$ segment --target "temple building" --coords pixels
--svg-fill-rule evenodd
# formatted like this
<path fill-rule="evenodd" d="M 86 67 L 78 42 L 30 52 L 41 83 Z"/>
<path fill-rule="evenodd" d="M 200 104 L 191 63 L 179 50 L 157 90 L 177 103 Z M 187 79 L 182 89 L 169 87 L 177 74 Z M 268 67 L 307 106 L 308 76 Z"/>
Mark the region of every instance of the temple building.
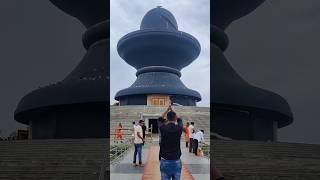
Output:
<path fill-rule="evenodd" d="M 201 100 L 200 94 L 196 91 L 187 88 L 180 79 L 181 75 L 181 69 L 189 65 L 199 56 L 201 49 L 199 42 L 191 35 L 178 30 L 178 25 L 174 16 L 167 10 L 159 6 L 146 13 L 142 20 L 139 30 L 130 33 L 121 38 L 118 43 L 117 49 L 120 56 L 130 65 L 137 69 L 136 75 L 137 77 L 136 81 L 129 87 L 119 91 L 114 98 L 120 102 L 120 106 L 127 105 L 148 105 L 165 106 L 170 103 L 186 106 L 195 106 L 197 102 Z"/>
<path fill-rule="evenodd" d="M 265 0 L 246 1 L 220 0 L 216 0 L 212 3 L 213 17 L 213 35 L 211 41 L 211 47 L 213 54 L 213 82 L 211 86 L 213 90 L 212 100 L 214 104 L 214 119 L 213 128 L 214 132 L 233 139 L 244 140 L 276 141 L 278 128 L 286 127 L 293 122 L 293 116 L 290 107 L 286 100 L 276 93 L 260 88 L 254 86 L 250 84 L 237 74 L 225 57 L 223 53 L 228 47 L 229 40 L 224 31 L 232 22 L 248 14 L 256 9 Z M 253 61 L 258 61 L 258 58 Z"/>
<path fill-rule="evenodd" d="M 107 36 L 109 29 L 106 12 L 109 7 L 109 3 L 100 0 L 90 1 L 80 1 L 49 0 L 57 7 L 68 14 L 80 20 L 87 29 L 83 36 L 83 44 L 87 51 L 84 57 L 76 68 L 64 79 L 60 82 L 36 89 L 23 97 L 16 108 L 14 117 L 16 121 L 30 126 L 30 134 L 32 139 L 72 138 L 105 138 L 108 125 L 106 118 L 107 116 L 107 94 L 109 93 L 108 80 L 106 76 L 109 64 L 107 60 L 108 54 L 109 42 Z"/>

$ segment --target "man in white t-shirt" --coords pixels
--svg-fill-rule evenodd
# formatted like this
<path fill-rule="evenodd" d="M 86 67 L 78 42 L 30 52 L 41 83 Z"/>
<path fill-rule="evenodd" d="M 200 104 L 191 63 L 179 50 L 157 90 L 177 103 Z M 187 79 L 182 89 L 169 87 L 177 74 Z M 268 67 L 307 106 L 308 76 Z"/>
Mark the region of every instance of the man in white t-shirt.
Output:
<path fill-rule="evenodd" d="M 138 166 L 138 164 L 136 164 L 136 157 L 138 154 L 139 162 L 139 166 L 143 166 L 142 161 L 142 148 L 144 140 L 143 138 L 143 134 L 142 125 L 143 121 L 141 119 L 139 122 L 139 125 L 135 125 L 134 128 L 134 149 L 135 147 L 134 153 L 133 164 L 134 166 Z"/>
<path fill-rule="evenodd" d="M 190 154 L 193 150 L 194 149 L 193 144 L 193 137 L 194 131 L 193 133 L 194 127 L 194 122 L 191 122 L 188 128 L 189 128 L 189 144 L 190 142 L 189 149 Z"/>
<path fill-rule="evenodd" d="M 203 143 L 205 142 L 204 137 L 204 130 L 199 131 L 198 129 L 194 134 L 193 136 L 194 150 L 195 155 L 199 155 L 197 154 L 198 152 L 199 143 Z"/>

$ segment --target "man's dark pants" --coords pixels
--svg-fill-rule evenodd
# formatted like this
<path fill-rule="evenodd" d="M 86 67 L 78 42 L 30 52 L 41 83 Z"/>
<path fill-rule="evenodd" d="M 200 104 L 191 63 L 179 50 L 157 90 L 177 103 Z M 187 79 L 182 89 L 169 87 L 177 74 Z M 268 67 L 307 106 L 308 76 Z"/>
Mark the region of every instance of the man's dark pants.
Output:
<path fill-rule="evenodd" d="M 143 139 L 145 139 L 145 134 L 143 134 Z M 145 142 L 144 140 L 143 143 L 143 147 L 145 143 Z"/>
<path fill-rule="evenodd" d="M 193 140 L 194 150 L 195 155 L 197 155 L 198 149 L 198 141 L 199 140 L 195 139 Z"/>
<path fill-rule="evenodd" d="M 133 163 L 136 164 L 136 157 L 138 153 L 139 163 L 140 164 L 142 164 L 142 143 L 140 144 L 134 144 L 135 150 L 134 149 L 134 154 Z"/>
<path fill-rule="evenodd" d="M 193 150 L 193 138 L 190 138 L 189 141 L 190 142 L 189 147 L 189 152 L 192 152 Z"/>

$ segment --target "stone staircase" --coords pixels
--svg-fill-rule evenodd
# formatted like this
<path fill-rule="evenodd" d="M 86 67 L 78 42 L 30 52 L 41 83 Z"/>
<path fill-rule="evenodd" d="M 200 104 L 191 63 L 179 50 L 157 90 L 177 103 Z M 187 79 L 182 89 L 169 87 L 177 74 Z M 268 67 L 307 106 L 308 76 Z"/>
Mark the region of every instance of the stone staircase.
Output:
<path fill-rule="evenodd" d="M 166 110 L 166 107 L 152 106 L 137 106 L 131 105 L 133 106 L 110 106 L 110 128 L 115 129 L 118 124 L 122 122 L 123 128 L 128 128 L 128 129 L 132 128 L 132 122 L 140 120 L 142 114 L 154 115 L 159 116 Z M 204 136 L 206 142 L 211 142 L 209 141 L 210 137 L 209 135 L 210 129 L 210 108 L 206 107 L 182 106 L 174 106 L 174 111 L 176 111 L 178 116 L 180 116 L 184 121 L 184 123 L 194 121 L 195 123 L 195 127 L 199 129 L 203 129 L 205 131 Z M 111 135 L 115 131 L 110 131 Z M 112 140 L 113 135 L 109 136 Z"/>
<path fill-rule="evenodd" d="M 237 141 L 231 140 L 232 141 L 217 140 L 213 140 L 211 148 L 214 159 L 214 164 L 223 174 L 228 180 L 320 180 L 320 145 L 290 143 L 270 142 Z"/>
<path fill-rule="evenodd" d="M 98 180 L 100 171 L 107 145 L 107 139 L 65 139 L 61 140 L 31 140 L 9 141 L 0 141 L 0 180 L 18 180 L 22 179 L 46 180 L 89 180 L 94 179 Z"/>

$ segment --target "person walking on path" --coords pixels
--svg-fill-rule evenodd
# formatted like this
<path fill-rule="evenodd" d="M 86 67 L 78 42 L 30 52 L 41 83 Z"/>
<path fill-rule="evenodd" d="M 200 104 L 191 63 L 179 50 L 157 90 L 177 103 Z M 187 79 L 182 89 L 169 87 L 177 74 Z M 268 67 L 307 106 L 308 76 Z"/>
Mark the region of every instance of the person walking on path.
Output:
<path fill-rule="evenodd" d="M 189 144 L 189 142 L 190 138 L 189 140 L 190 135 L 189 132 L 190 134 L 189 129 L 189 124 L 190 126 L 189 122 L 187 122 L 184 128 L 185 139 L 186 143 L 186 148 L 190 147 L 188 146 Z"/>
<path fill-rule="evenodd" d="M 193 138 L 194 126 L 194 122 L 191 122 L 191 125 L 189 125 L 189 152 L 192 153 L 194 148 L 193 142 Z"/>
<path fill-rule="evenodd" d="M 142 123 L 143 123 L 141 119 L 139 122 L 139 125 L 135 125 L 134 128 L 134 153 L 133 164 L 135 167 L 138 166 L 138 164 L 136 164 L 136 158 L 138 154 L 139 161 L 139 166 L 143 167 L 142 160 L 142 148 L 143 142 L 144 140 L 142 136 L 143 136 L 142 133 L 143 132 L 142 129 Z"/>
<path fill-rule="evenodd" d="M 174 180 L 180 180 L 181 175 L 182 163 L 180 158 L 181 156 L 180 141 L 183 129 L 183 124 L 182 119 L 178 118 L 176 114 L 172 109 L 170 105 L 164 114 L 166 114 L 167 123 L 162 123 L 165 121 L 164 118 L 165 115 L 159 118 L 159 121 L 162 122 L 160 128 L 161 135 L 160 150 L 159 154 L 161 159 L 160 164 L 161 180 L 171 180 L 171 178 Z"/>

